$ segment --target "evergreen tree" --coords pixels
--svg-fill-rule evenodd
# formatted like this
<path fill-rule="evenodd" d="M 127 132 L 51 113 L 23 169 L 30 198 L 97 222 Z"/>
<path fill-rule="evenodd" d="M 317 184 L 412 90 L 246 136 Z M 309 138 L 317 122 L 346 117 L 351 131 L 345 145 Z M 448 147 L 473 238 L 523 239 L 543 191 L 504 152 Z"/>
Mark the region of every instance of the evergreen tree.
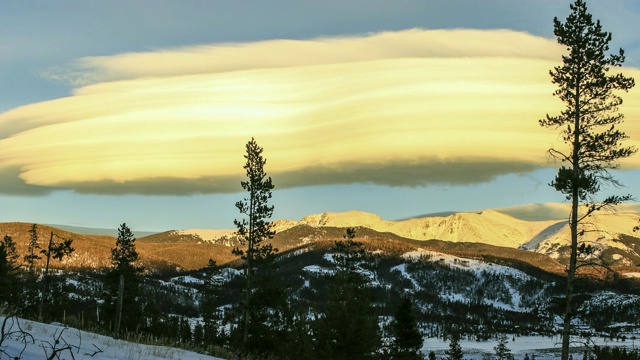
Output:
<path fill-rule="evenodd" d="M 381 342 L 377 314 L 372 302 L 372 297 L 367 286 L 368 280 L 362 273 L 358 265 L 363 259 L 365 254 L 362 243 L 355 241 L 355 229 L 347 229 L 346 241 L 337 241 L 334 248 L 334 256 L 337 266 L 336 272 L 330 279 L 329 299 L 323 307 L 321 314 L 314 324 L 316 343 L 316 356 L 324 358 L 364 358 L 373 357 Z"/>
<path fill-rule="evenodd" d="M 21 307 L 21 312 L 26 316 L 36 316 L 38 311 L 38 306 L 40 302 L 38 284 L 38 277 L 35 270 L 36 261 L 40 260 L 41 258 L 39 254 L 40 246 L 37 231 L 37 224 L 33 223 L 29 231 L 30 237 L 26 254 L 22 257 L 27 266 L 27 272 L 25 275 L 23 283 L 24 289 L 24 301 Z"/>
<path fill-rule="evenodd" d="M 19 287 L 17 275 L 19 267 L 16 263 L 18 256 L 16 251 L 15 244 L 11 236 L 5 235 L 3 239 L 0 243 L 0 306 L 4 305 L 8 305 L 11 307 L 17 307 L 18 303 Z"/>
<path fill-rule="evenodd" d="M 217 303 L 216 301 L 220 291 L 220 285 L 215 277 L 220 273 L 218 267 L 215 261 L 209 258 L 208 265 L 203 270 L 205 277 L 200 308 L 200 313 L 205 322 L 214 321 L 219 318 L 218 314 Z"/>
<path fill-rule="evenodd" d="M 450 341 L 449 348 L 446 352 L 447 357 L 445 358 L 448 360 L 462 360 L 463 358 L 463 353 L 462 349 L 460 345 L 460 336 L 458 332 L 454 332 L 452 336 Z"/>
<path fill-rule="evenodd" d="M 242 307 L 242 319 L 238 328 L 241 332 L 241 345 L 244 352 L 263 353 L 266 349 L 278 346 L 269 339 L 272 334 L 267 327 L 267 319 L 271 313 L 267 309 L 273 306 L 276 301 L 283 299 L 283 293 L 275 287 L 270 275 L 278 249 L 265 242 L 275 235 L 271 228 L 271 223 L 266 220 L 272 216 L 274 208 L 268 204 L 273 186 L 271 178 L 267 176 L 263 168 L 267 161 L 262 156 L 263 149 L 259 146 L 253 137 L 246 145 L 246 163 L 244 167 L 248 180 L 241 182 L 241 187 L 249 193 L 248 197 L 236 203 L 236 207 L 246 218 L 234 220 L 243 250 L 238 247 L 233 250 L 233 254 L 241 257 L 245 262 L 245 298 Z"/>
<path fill-rule="evenodd" d="M 307 313 L 299 313 L 295 316 L 293 316 L 289 325 L 288 339 L 284 343 L 284 347 L 282 355 L 284 358 L 297 359 L 301 359 L 312 358 L 314 354 L 313 349 L 313 341 L 311 333 L 312 328 L 312 324 L 307 317 Z"/>
<path fill-rule="evenodd" d="M 417 322 L 413 313 L 413 308 L 411 300 L 405 296 L 400 303 L 394 314 L 394 319 L 392 325 L 394 336 L 391 353 L 394 359 L 421 359 L 420 349 L 421 349 L 423 342 L 422 334 L 420 333 Z"/>
<path fill-rule="evenodd" d="M 498 360 L 513 360 L 513 356 L 510 349 L 508 348 L 506 344 L 508 343 L 507 336 L 502 334 L 499 338 L 499 342 L 494 348 L 495 353 Z"/>
<path fill-rule="evenodd" d="M 112 330 L 115 330 L 117 301 L 120 281 L 120 276 L 124 277 L 124 288 L 120 330 L 135 330 L 139 325 L 143 325 L 142 320 L 142 305 L 140 299 L 141 294 L 140 289 L 140 275 L 144 269 L 138 263 L 139 259 L 139 255 L 136 250 L 135 244 L 136 238 L 124 222 L 118 230 L 118 237 L 115 244 L 115 248 L 111 248 L 111 267 L 106 276 L 106 285 L 108 293 L 105 299 L 105 311 L 106 319 L 105 321 L 112 324 Z"/>
<path fill-rule="evenodd" d="M 166 335 L 164 329 L 165 331 L 162 321 L 162 315 L 159 310 L 155 299 L 151 298 L 145 305 L 143 310 L 144 316 L 147 319 L 146 324 L 146 332 L 154 336 L 159 337 Z"/>
<path fill-rule="evenodd" d="M 193 332 L 193 342 L 196 347 L 200 347 L 204 345 L 204 328 L 202 324 L 203 323 L 198 322 L 194 327 Z"/>
<path fill-rule="evenodd" d="M 221 291 L 218 277 L 219 273 L 219 268 L 214 260 L 209 259 L 208 265 L 204 268 L 205 279 L 200 309 L 200 313 L 204 322 L 202 326 L 203 334 L 202 344 L 207 345 L 223 345 L 225 338 L 222 333 L 218 330 L 219 324 L 221 320 L 221 312 L 217 306 L 217 301 Z"/>
<path fill-rule="evenodd" d="M 23 258 L 27 266 L 29 274 L 33 274 L 35 270 L 35 261 L 42 259 L 39 255 L 40 246 L 39 244 L 37 232 L 37 224 L 34 223 L 29 231 L 30 235 L 30 239 L 28 244 L 27 251 Z"/>
<path fill-rule="evenodd" d="M 183 317 L 180 320 L 179 330 L 180 332 L 180 343 L 183 344 L 190 344 L 192 341 L 192 332 L 191 327 L 187 319 Z"/>
<path fill-rule="evenodd" d="M 573 288 L 578 268 L 579 244 L 579 235 L 584 232 L 583 221 L 595 212 L 603 208 L 616 205 L 631 199 L 629 195 L 608 197 L 600 202 L 594 198 L 604 185 L 622 185 L 608 171 L 618 167 L 617 160 L 629 157 L 637 151 L 634 147 L 623 147 L 620 142 L 627 138 L 625 133 L 615 127 L 623 121 L 623 116 L 617 109 L 623 103 L 618 91 L 627 91 L 635 85 L 634 80 L 619 73 L 608 74 L 612 67 L 620 67 L 625 59 L 622 49 L 616 54 L 607 55 L 612 34 L 603 31 L 599 21 L 594 22 L 584 0 L 577 0 L 570 6 L 571 12 L 564 23 L 554 17 L 554 32 L 559 43 L 567 47 L 568 54 L 562 56 L 563 64 L 550 71 L 553 83 L 559 85 L 555 93 L 567 106 L 558 116 L 548 116 L 539 121 L 541 126 L 560 130 L 562 138 L 568 150 L 549 149 L 549 154 L 563 163 L 551 185 L 571 202 L 572 206 L 568 221 L 571 233 L 569 266 L 567 276 L 566 301 L 563 323 L 562 360 L 568 360 L 571 322 L 573 315 Z"/>

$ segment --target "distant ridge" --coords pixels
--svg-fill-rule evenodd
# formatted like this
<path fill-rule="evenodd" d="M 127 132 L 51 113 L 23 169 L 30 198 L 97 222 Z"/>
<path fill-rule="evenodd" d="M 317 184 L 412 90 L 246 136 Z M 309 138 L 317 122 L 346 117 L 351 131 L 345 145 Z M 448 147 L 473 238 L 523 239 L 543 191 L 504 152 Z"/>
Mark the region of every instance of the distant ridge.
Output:
<path fill-rule="evenodd" d="M 75 226 L 55 224 L 45 224 L 45 225 L 60 229 L 74 233 L 78 234 L 91 235 L 103 235 L 117 237 L 118 233 L 117 228 L 119 225 L 112 229 L 102 228 L 96 228 Z M 132 229 L 132 231 L 137 238 L 148 236 L 158 233 L 159 232 L 147 231 L 139 231 Z"/>
<path fill-rule="evenodd" d="M 418 219 L 428 217 L 444 217 L 452 215 L 458 212 L 454 211 L 441 211 L 443 212 L 438 212 L 423 214 L 415 216 L 408 217 L 395 220 L 396 221 L 401 221 L 413 219 Z"/>
<path fill-rule="evenodd" d="M 357 228 L 358 235 L 367 238 L 377 238 L 391 240 L 423 242 L 431 240 L 439 240 L 451 243 L 474 243 L 528 251 L 546 255 L 562 263 L 567 262 L 570 235 L 566 216 L 570 205 L 549 203 L 524 205 L 495 210 L 486 210 L 475 212 L 443 213 L 394 221 L 386 220 L 375 214 L 360 211 L 330 212 L 310 215 L 298 220 L 277 220 L 272 222 L 276 235 L 272 243 L 282 251 L 312 244 L 319 241 L 341 239 L 347 226 Z M 141 251 L 146 255 L 146 262 L 191 269 L 206 266 L 209 257 L 222 263 L 235 259 L 230 250 L 241 244 L 234 230 L 208 229 L 185 229 L 160 232 L 134 231 Z M 640 262 L 640 234 L 632 231 L 640 223 L 640 204 L 629 204 L 620 207 L 618 212 L 601 212 L 588 220 L 584 240 L 595 246 L 596 254 L 606 259 L 611 265 L 633 267 Z M 72 236 L 79 241 L 89 240 L 85 259 L 74 259 L 75 263 L 80 265 L 90 263 L 94 266 L 104 266 L 108 257 L 108 251 L 115 240 L 116 230 L 57 225 L 54 227 L 77 235 Z M 0 231 L 3 227 L 6 235 L 14 234 L 26 242 L 30 223 L 0 223 Z M 562 215 L 560 219 L 538 220 Z M 525 220 L 514 215 L 526 218 L 533 218 L 537 220 Z M 98 256 L 103 250 L 108 250 L 103 254 Z M 99 244 L 100 250 L 94 253 Z"/>

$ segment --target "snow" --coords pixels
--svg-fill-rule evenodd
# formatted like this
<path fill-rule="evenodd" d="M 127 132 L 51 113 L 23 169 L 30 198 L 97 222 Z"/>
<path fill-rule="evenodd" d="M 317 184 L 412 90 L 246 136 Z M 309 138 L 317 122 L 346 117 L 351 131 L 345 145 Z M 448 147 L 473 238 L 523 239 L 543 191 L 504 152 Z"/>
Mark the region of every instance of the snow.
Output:
<path fill-rule="evenodd" d="M 13 317 L 7 319 L 0 315 L 0 322 L 5 322 L 5 334 L 12 333 L 0 345 L 0 358 L 47 359 L 55 349 L 68 348 L 58 353 L 60 359 L 71 358 L 78 360 L 88 359 L 97 360 L 126 359 L 153 360 L 181 359 L 188 360 L 221 360 L 217 358 L 180 349 L 161 346 L 146 345 L 115 339 L 111 337 L 91 333 L 72 328 L 59 324 L 45 324 Z M 27 337 L 21 336 L 20 329 L 24 331 Z"/>
<path fill-rule="evenodd" d="M 231 234 L 236 230 L 222 229 L 186 229 L 184 230 L 178 230 L 178 233 L 182 235 L 193 235 L 197 236 L 206 241 L 211 241 Z"/>
<path fill-rule="evenodd" d="M 523 249 L 543 253 L 557 260 L 559 256 L 557 251 L 560 246 L 567 244 L 570 237 L 570 230 L 566 217 L 569 212 L 566 204 L 536 204 L 529 207 L 513 208 L 456 213 L 446 216 L 427 216 L 395 221 L 385 220 L 374 214 L 359 211 L 331 212 L 307 216 L 299 221 L 289 220 L 277 220 L 278 232 L 298 225 L 344 227 L 365 227 L 381 232 L 390 232 L 406 238 L 421 240 L 436 239 L 455 242 L 476 242 L 499 246 Z M 616 212 L 602 211 L 584 221 L 583 225 L 587 231 L 583 237 L 583 241 L 599 241 L 604 248 L 611 247 L 629 251 L 627 245 L 617 240 L 619 233 L 634 236 L 632 229 L 638 224 L 640 204 L 631 204 L 634 206 L 623 206 Z M 526 220 L 509 215 L 510 211 L 515 214 L 529 214 L 523 218 L 542 220 Z M 563 213 L 565 216 L 556 216 Z M 557 215 L 548 216 L 552 213 Z"/>
<path fill-rule="evenodd" d="M 560 351 L 561 337 L 558 335 L 552 337 L 538 336 L 524 336 L 520 337 L 507 334 L 508 341 L 506 345 L 514 355 L 516 359 L 522 359 L 527 353 L 530 357 L 534 353 L 537 360 L 554 360 L 560 358 Z M 498 344 L 498 340 L 480 341 L 474 341 L 462 339 L 460 344 L 464 354 L 464 358 L 470 360 L 480 360 L 486 358 L 485 354 L 494 354 L 494 347 Z M 449 349 L 449 341 L 438 338 L 425 338 L 423 344 L 422 350 L 425 355 L 433 350 L 439 358 L 445 355 L 445 351 Z M 634 348 L 636 344 L 629 339 L 625 342 L 613 341 L 603 338 L 591 338 L 590 340 L 592 345 L 619 347 L 626 347 L 630 349 Z M 571 352 L 574 359 L 581 359 L 584 348 L 585 339 L 576 338 L 572 338 L 572 348 Z"/>
<path fill-rule="evenodd" d="M 204 281 L 200 279 L 190 276 L 178 276 L 180 277 L 175 277 L 170 279 L 170 282 L 174 283 L 191 284 L 204 284 Z"/>
<path fill-rule="evenodd" d="M 487 274 L 505 275 L 515 279 L 526 280 L 532 277 L 521 271 L 505 266 L 493 264 L 478 260 L 462 258 L 447 254 L 431 251 L 420 248 L 417 250 L 405 253 L 402 258 L 413 261 L 424 257 L 440 264 L 473 273 L 479 279 Z M 504 282 L 511 295 L 510 304 L 500 301 L 484 299 L 484 303 L 500 309 L 516 311 L 520 311 L 524 310 L 521 306 L 521 295 L 510 283 Z M 404 263 L 391 268 L 391 271 L 399 271 L 401 276 L 411 281 L 415 289 L 419 289 L 421 286 L 406 269 L 407 264 Z M 447 292 L 442 292 L 438 295 L 445 300 L 464 302 L 469 300 L 465 295 L 457 293 Z"/>
<path fill-rule="evenodd" d="M 325 275 L 329 275 L 333 274 L 333 270 L 324 268 L 320 266 L 316 265 L 310 265 L 303 268 L 303 271 L 316 274 Z"/>
<path fill-rule="evenodd" d="M 406 264 L 403 263 L 392 268 L 391 267 L 391 271 L 398 271 L 400 272 L 402 277 L 409 279 L 412 283 L 413 287 L 416 289 L 420 288 L 420 286 L 416 280 L 411 276 L 410 276 L 406 270 Z"/>
<path fill-rule="evenodd" d="M 510 267 L 494 264 L 478 260 L 462 258 L 447 254 L 427 250 L 420 248 L 417 250 L 403 254 L 403 258 L 412 260 L 417 259 L 423 256 L 431 257 L 432 259 L 436 259 L 453 268 L 457 268 L 469 271 L 472 271 L 479 275 L 483 272 L 489 272 L 497 274 L 502 274 L 520 278 L 527 278 L 530 276 L 523 272 Z"/>

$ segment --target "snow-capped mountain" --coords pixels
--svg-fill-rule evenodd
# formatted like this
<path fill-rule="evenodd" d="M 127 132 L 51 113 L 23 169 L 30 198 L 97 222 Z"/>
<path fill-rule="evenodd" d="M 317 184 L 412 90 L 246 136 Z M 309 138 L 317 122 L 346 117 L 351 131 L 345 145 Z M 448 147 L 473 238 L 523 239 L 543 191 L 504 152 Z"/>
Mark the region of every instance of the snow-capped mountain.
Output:
<path fill-rule="evenodd" d="M 569 244 L 570 231 L 567 219 L 561 217 L 569 215 L 569 204 L 532 204 L 522 206 L 475 212 L 460 212 L 445 216 L 424 216 L 402 220 L 385 220 L 377 215 L 360 211 L 336 212 L 328 212 L 306 216 L 300 220 L 279 220 L 272 222 L 277 235 L 285 232 L 296 233 L 297 239 L 288 239 L 285 248 L 288 248 L 335 235 L 332 231 L 324 236 L 314 229 L 357 227 L 365 228 L 382 233 L 391 233 L 403 238 L 415 240 L 430 240 L 434 239 L 455 242 L 475 242 L 504 247 L 516 248 L 541 253 L 563 261 Z M 640 222 L 639 207 L 636 203 L 620 207 L 617 212 L 599 212 L 583 222 L 585 233 L 580 239 L 597 247 L 597 254 L 602 254 L 617 265 L 632 265 L 640 262 L 640 234 L 632 231 Z M 228 246 L 237 246 L 237 241 L 232 230 L 217 230 L 191 229 L 179 231 L 180 235 L 191 235 L 195 238 Z"/>
<path fill-rule="evenodd" d="M 405 238 L 416 240 L 428 240 L 435 239 L 456 242 L 475 242 L 504 247 L 517 248 L 542 253 L 557 259 L 562 258 L 570 239 L 570 230 L 567 220 L 544 220 L 530 221 L 517 218 L 500 211 L 492 210 L 486 210 L 478 212 L 463 212 L 445 216 L 429 216 L 396 221 L 385 220 L 374 214 L 357 211 L 337 213 L 327 212 L 302 218 L 300 221 L 282 220 L 274 222 L 274 228 L 279 232 L 301 225 L 316 227 L 364 227 L 380 232 L 392 233 Z M 581 240 L 592 244 L 598 248 L 598 254 L 609 250 L 611 259 L 621 265 L 629 265 L 635 263 L 640 256 L 636 249 L 640 250 L 640 242 L 633 230 L 640 220 L 640 214 L 628 212 L 603 212 L 586 219 L 583 224 L 585 232 Z M 558 205 L 553 209 L 558 212 Z"/>

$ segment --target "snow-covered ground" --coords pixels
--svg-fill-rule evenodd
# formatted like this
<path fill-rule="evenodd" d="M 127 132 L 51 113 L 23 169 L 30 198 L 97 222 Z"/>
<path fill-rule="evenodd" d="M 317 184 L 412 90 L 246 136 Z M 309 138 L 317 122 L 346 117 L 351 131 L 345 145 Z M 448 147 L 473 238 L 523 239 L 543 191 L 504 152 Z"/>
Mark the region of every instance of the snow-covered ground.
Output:
<path fill-rule="evenodd" d="M 537 360 L 554 360 L 560 358 L 561 340 L 560 336 L 549 337 L 539 336 L 530 336 L 516 337 L 508 336 L 508 342 L 506 345 L 514 355 L 516 359 L 523 359 L 527 353 L 530 358 L 533 354 Z M 464 354 L 464 358 L 470 360 L 478 360 L 483 359 L 483 354 L 495 354 L 494 347 L 498 344 L 498 340 L 482 341 L 477 341 L 461 340 L 460 344 Z M 433 350 L 439 358 L 445 355 L 445 351 L 449 349 L 449 341 L 445 341 L 435 338 L 426 338 L 423 344 L 422 351 L 426 354 Z M 594 345 L 616 347 L 625 347 L 628 349 L 637 349 L 640 345 L 640 341 L 627 340 L 625 341 L 618 341 L 601 338 L 592 338 L 590 346 Z M 586 340 L 576 338 L 572 345 L 572 353 L 574 359 L 582 359 L 583 351 L 588 348 L 584 344 Z"/>
<path fill-rule="evenodd" d="M 13 317 L 7 319 L 0 315 L 0 325 L 4 324 L 3 329 L 4 336 L 0 345 L 0 359 L 10 358 L 31 359 L 48 359 L 54 351 L 58 350 L 59 359 L 94 360 L 109 360 L 113 359 L 158 360 L 174 359 L 195 360 L 219 360 L 221 359 L 180 349 L 161 346 L 145 345 L 115 339 L 110 337 L 87 332 L 57 324 L 45 324 Z"/>

